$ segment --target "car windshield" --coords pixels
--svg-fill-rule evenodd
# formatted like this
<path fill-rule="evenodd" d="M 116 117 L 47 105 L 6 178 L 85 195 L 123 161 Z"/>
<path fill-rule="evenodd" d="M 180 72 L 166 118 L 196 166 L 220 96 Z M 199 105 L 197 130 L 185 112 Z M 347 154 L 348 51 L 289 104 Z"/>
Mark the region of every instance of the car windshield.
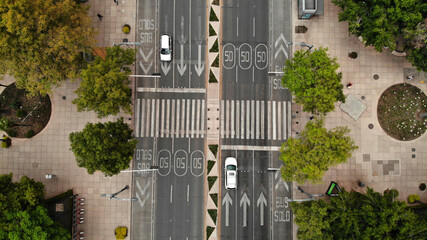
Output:
<path fill-rule="evenodd" d="M 227 170 L 236 170 L 236 166 L 234 165 L 228 165 L 227 168 Z"/>
<path fill-rule="evenodd" d="M 170 50 L 168 49 L 161 49 L 161 54 L 170 54 Z"/>

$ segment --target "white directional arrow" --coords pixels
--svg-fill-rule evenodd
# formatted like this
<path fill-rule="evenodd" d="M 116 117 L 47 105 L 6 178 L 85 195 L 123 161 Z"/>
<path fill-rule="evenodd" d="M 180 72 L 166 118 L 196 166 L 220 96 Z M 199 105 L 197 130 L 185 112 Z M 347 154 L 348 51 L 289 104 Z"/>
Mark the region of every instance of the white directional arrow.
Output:
<path fill-rule="evenodd" d="M 282 32 L 278 38 L 275 43 L 275 47 L 277 47 L 277 46 L 280 42 L 281 39 L 285 44 L 287 47 L 286 42 L 288 42 L 284 36 Z"/>
<path fill-rule="evenodd" d="M 232 205 L 232 200 L 228 193 L 228 191 L 222 201 L 222 205 L 226 204 L 225 205 L 225 211 L 226 215 L 225 226 L 229 226 L 229 205 Z"/>
<path fill-rule="evenodd" d="M 181 44 L 180 46 L 181 54 L 180 54 L 181 56 L 180 63 L 177 65 L 178 71 L 180 74 L 182 76 L 186 70 L 187 65 L 183 63 L 184 59 L 183 60 L 184 56 L 184 45 Z"/>
<path fill-rule="evenodd" d="M 139 61 L 139 64 L 144 73 L 144 74 L 148 74 L 148 72 L 151 68 L 153 64 L 153 62 L 149 62 L 151 63 L 147 66 L 149 67 L 145 67 L 141 61 Z"/>
<path fill-rule="evenodd" d="M 287 191 L 289 192 L 289 187 L 287 183 L 280 177 L 279 181 L 277 182 L 275 186 L 275 190 L 278 190 L 278 188 L 280 185 L 284 185 Z M 277 171 L 275 175 L 275 179 L 277 179 L 280 175 L 280 171 Z"/>
<path fill-rule="evenodd" d="M 167 75 L 170 69 L 170 64 L 166 63 L 167 62 L 162 62 L 161 64 L 161 68 L 165 76 Z"/>
<path fill-rule="evenodd" d="M 198 76 L 200 76 L 202 73 L 204 69 L 204 64 L 201 64 L 201 46 L 199 43 L 198 48 L 198 63 L 195 67 L 195 70 Z"/>
<path fill-rule="evenodd" d="M 288 58 L 288 54 L 286 50 L 281 43 L 282 40 L 283 42 L 283 44 L 287 47 L 288 47 L 286 43 L 287 41 L 283 34 L 281 33 L 277 40 L 276 40 L 275 44 L 275 48 L 277 48 L 280 43 L 280 47 L 276 50 L 275 54 L 275 58 L 277 58 L 277 57 L 281 51 L 282 52 L 283 52 L 286 58 Z"/>
<path fill-rule="evenodd" d="M 181 16 L 181 39 L 182 43 L 185 43 L 186 41 L 186 39 L 184 35 L 184 16 Z"/>
<path fill-rule="evenodd" d="M 257 207 L 260 207 L 260 225 L 263 226 L 264 224 L 264 206 L 267 206 L 267 201 L 263 193 L 262 191 L 257 201 Z"/>
<path fill-rule="evenodd" d="M 246 193 L 247 192 L 245 192 L 242 197 L 240 201 L 240 206 L 244 205 L 243 206 L 243 227 L 246 227 L 247 225 L 247 207 L 250 206 L 250 201 Z"/>
<path fill-rule="evenodd" d="M 142 57 L 144 61 L 144 62 L 148 62 L 148 61 L 151 56 L 153 52 L 153 49 L 151 49 L 149 53 L 146 55 L 144 53 L 142 49 L 140 48 L 139 50 L 140 54 Z"/>

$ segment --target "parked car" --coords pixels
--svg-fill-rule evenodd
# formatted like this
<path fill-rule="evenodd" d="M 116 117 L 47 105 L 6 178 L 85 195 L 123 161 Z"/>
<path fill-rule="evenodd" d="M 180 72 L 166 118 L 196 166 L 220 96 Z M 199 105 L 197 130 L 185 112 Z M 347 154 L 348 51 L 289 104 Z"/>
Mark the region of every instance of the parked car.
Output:
<path fill-rule="evenodd" d="M 167 34 L 163 34 L 162 36 L 161 34 L 160 45 L 160 59 L 161 61 L 170 62 L 172 59 L 172 40 L 171 36 Z"/>
<path fill-rule="evenodd" d="M 225 188 L 230 190 L 231 189 L 236 189 L 237 187 L 237 162 L 236 158 L 232 157 L 227 157 L 225 160 Z"/>

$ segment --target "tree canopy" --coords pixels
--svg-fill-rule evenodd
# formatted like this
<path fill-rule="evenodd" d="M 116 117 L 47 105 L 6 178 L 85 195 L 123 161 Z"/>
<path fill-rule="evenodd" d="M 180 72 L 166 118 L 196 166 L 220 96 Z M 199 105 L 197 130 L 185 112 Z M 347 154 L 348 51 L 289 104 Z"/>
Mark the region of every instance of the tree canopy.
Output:
<path fill-rule="evenodd" d="M 302 106 L 304 111 L 316 114 L 320 113 L 325 114 L 335 109 L 334 103 L 338 101 L 345 102 L 345 97 L 342 90 L 343 86 L 341 85 L 342 73 L 335 73 L 339 66 L 335 58 L 330 58 L 327 54 L 327 48 L 319 48 L 313 52 L 301 50 L 296 51 L 292 60 L 286 60 L 284 71 L 284 75 L 282 79 L 282 85 L 290 90 L 295 97 L 295 101 Z"/>
<path fill-rule="evenodd" d="M 332 166 L 345 162 L 352 156 L 352 152 L 358 148 L 351 137 L 345 136 L 351 131 L 346 127 L 337 127 L 331 130 L 327 130 L 323 125 L 323 119 L 313 121 L 309 121 L 298 138 L 289 138 L 286 142 L 282 144 L 280 158 L 284 163 L 281 169 L 282 177 L 285 181 L 295 181 L 301 184 L 307 181 L 316 182 L 320 182 L 326 171 Z"/>
<path fill-rule="evenodd" d="M 69 135 L 69 139 L 71 144 L 71 149 L 75 155 L 78 166 L 86 168 L 89 174 L 93 174 L 97 170 L 99 170 L 107 176 L 111 176 L 119 173 L 129 167 L 137 142 L 132 136 L 132 131 L 122 118 L 115 122 L 99 123 L 87 123 L 84 129 L 80 132 L 74 132 Z"/>
<path fill-rule="evenodd" d="M 130 114 L 132 113 L 131 104 L 131 90 L 129 86 L 130 82 L 128 76 L 132 71 L 126 66 L 133 64 L 135 60 L 135 51 L 132 49 L 124 49 L 118 46 L 106 48 L 107 53 L 106 58 L 96 57 L 94 61 L 89 65 L 87 69 L 83 70 L 81 76 L 81 82 L 79 88 L 74 92 L 79 96 L 72 102 L 77 105 L 78 111 L 88 111 L 92 110 L 96 112 L 99 118 L 108 116 L 109 115 L 117 115 L 121 109 Z"/>
<path fill-rule="evenodd" d="M 412 210 L 407 207 L 405 202 L 396 200 L 399 194 L 397 190 L 387 190 L 382 194 L 374 191 L 368 187 L 366 194 L 355 192 L 348 192 L 343 189 L 339 196 L 330 198 L 330 202 L 322 200 L 298 203 L 294 202 L 291 205 L 295 216 L 294 220 L 298 227 L 297 235 L 299 239 L 305 240 L 314 239 L 382 239 L 427 239 L 427 224 L 426 220 L 419 218 Z"/>
<path fill-rule="evenodd" d="M 18 87 L 26 89 L 31 95 L 48 93 L 55 87 L 68 78 L 75 78 L 83 65 L 83 59 L 80 52 L 89 50 L 94 43 L 94 30 L 91 24 L 91 20 L 87 14 L 87 8 L 83 7 L 72 0 L 0 0 L 0 73 L 14 75 Z"/>
<path fill-rule="evenodd" d="M 427 9 L 427 5 L 426 1 L 420 0 L 386 0 L 368 1 L 346 0 L 332 0 L 333 3 L 341 8 L 342 12 L 338 16 L 340 21 L 347 21 L 349 25 L 349 32 L 362 37 L 366 45 L 374 46 L 377 51 L 381 52 L 384 47 L 388 47 L 392 50 L 408 51 L 407 59 L 420 70 L 427 71 L 427 64 L 425 59 L 427 58 L 427 30 L 426 25 Z"/>

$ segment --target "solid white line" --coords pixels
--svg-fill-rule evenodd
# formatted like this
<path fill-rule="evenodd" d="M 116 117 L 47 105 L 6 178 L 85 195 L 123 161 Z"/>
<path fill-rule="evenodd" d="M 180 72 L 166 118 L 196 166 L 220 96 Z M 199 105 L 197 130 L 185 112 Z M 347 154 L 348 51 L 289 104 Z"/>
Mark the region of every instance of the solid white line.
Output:
<path fill-rule="evenodd" d="M 278 136 L 277 135 L 278 140 L 279 140 L 283 139 L 281 137 L 281 131 L 282 133 L 281 129 L 282 123 L 286 120 L 282 119 L 281 118 L 281 103 L 279 100 L 277 103 L 277 126 L 278 124 L 277 128 Z"/>
<path fill-rule="evenodd" d="M 273 132 L 273 139 L 276 140 L 276 118 L 277 120 L 276 111 L 276 101 L 273 101 L 273 126 L 272 130 Z"/>
<path fill-rule="evenodd" d="M 143 137 L 144 137 L 144 132 L 145 126 L 144 124 L 147 119 L 147 112 L 145 111 L 146 109 L 146 104 L 145 99 L 142 99 L 141 103 L 142 107 L 142 111 L 141 111 L 142 113 L 140 127 L 141 125 L 141 132 L 140 136 Z"/>
<path fill-rule="evenodd" d="M 256 114 L 254 109 L 255 105 L 255 101 L 253 99 L 251 102 L 251 139 L 254 139 L 255 131 L 254 127 L 255 127 L 254 123 L 255 115 Z"/>
<path fill-rule="evenodd" d="M 190 99 L 187 99 L 187 103 L 186 114 L 187 112 L 186 119 L 186 137 L 189 138 L 190 124 Z"/>
<path fill-rule="evenodd" d="M 136 197 L 139 203 L 141 208 L 143 208 L 143 205 L 144 207 L 142 200 L 141 202 L 141 198 L 138 193 L 137 191 L 136 193 Z"/>
<path fill-rule="evenodd" d="M 268 121 L 267 124 L 267 130 L 268 134 L 267 139 L 271 139 L 271 101 L 268 101 L 267 104 L 268 109 L 267 110 Z"/>
<path fill-rule="evenodd" d="M 260 101 L 256 101 L 256 108 L 255 112 L 256 116 L 256 134 L 255 138 L 258 139 L 259 139 L 260 131 L 259 133 L 260 128 L 259 130 L 260 123 L 259 120 L 260 122 L 260 105 L 259 107 Z"/>
<path fill-rule="evenodd" d="M 245 129 L 244 122 L 245 106 L 245 102 L 243 99 L 241 102 L 241 114 L 240 118 L 241 122 L 240 128 L 241 132 L 241 139 L 244 139 L 244 127 Z"/>
<path fill-rule="evenodd" d="M 196 104 L 197 102 L 196 111 L 196 138 L 200 137 L 199 136 L 200 124 L 200 99 L 197 99 Z"/>
<path fill-rule="evenodd" d="M 185 99 L 182 99 L 182 103 L 181 120 L 182 122 L 181 127 L 181 131 L 180 129 L 181 134 L 181 138 L 184 138 L 185 130 L 185 113 L 187 109 L 186 108 L 186 103 Z"/>
<path fill-rule="evenodd" d="M 261 114 L 260 112 L 261 116 L 261 139 L 264 139 L 265 137 L 265 131 L 264 120 L 265 122 L 264 108 L 265 106 L 264 101 L 261 101 Z"/>
<path fill-rule="evenodd" d="M 283 110 L 282 114 L 283 113 L 282 119 L 283 123 L 283 138 L 281 139 L 287 139 L 287 122 L 288 120 L 286 116 L 287 115 L 286 112 L 286 101 L 281 102 L 283 103 Z"/>
<path fill-rule="evenodd" d="M 189 185 L 187 185 L 187 202 L 189 202 Z"/>
<path fill-rule="evenodd" d="M 140 137 L 140 105 L 141 99 L 137 99 L 136 113 L 135 120 L 136 124 L 135 122 L 135 135 L 136 137 Z"/>
<path fill-rule="evenodd" d="M 191 25 L 192 21 L 191 17 L 192 13 L 191 5 L 191 1 L 189 1 L 189 23 L 188 21 L 189 29 L 189 36 L 193 36 L 191 34 Z M 189 75 L 188 73 L 189 84 L 189 88 L 191 88 L 191 64 L 188 65 L 188 69 Z M 192 55 L 191 54 L 191 48 L 192 50 L 191 42 L 192 42 L 190 37 L 189 46 L 189 53 L 190 59 Z M 187 130 L 188 132 L 188 129 Z"/>
<path fill-rule="evenodd" d="M 287 103 L 287 132 L 288 134 L 287 135 L 289 139 L 291 136 L 291 103 L 289 100 Z"/>
<path fill-rule="evenodd" d="M 155 120 L 154 122 L 155 118 L 155 102 L 154 98 L 151 102 L 151 124 L 150 128 L 151 126 L 151 131 L 150 136 L 153 137 L 154 137 L 154 132 Z"/>
<path fill-rule="evenodd" d="M 166 120 L 165 133 L 166 131 L 165 137 L 169 137 L 170 129 L 170 103 L 170 99 L 167 99 L 166 104 Z"/>
<path fill-rule="evenodd" d="M 234 138 L 235 134 L 235 130 L 234 121 L 235 120 L 234 115 L 234 100 L 231 100 L 231 108 L 230 112 L 231 118 L 231 125 L 230 123 L 231 127 L 230 138 Z"/>
<path fill-rule="evenodd" d="M 151 103 L 151 99 L 147 99 L 146 106 L 146 124 L 145 129 L 146 127 L 145 136 L 148 137 L 149 137 L 150 131 L 149 133 L 150 119 L 151 110 L 150 112 Z"/>
<path fill-rule="evenodd" d="M 224 127 L 225 129 L 224 122 L 224 117 L 225 119 L 224 113 L 224 109 L 225 103 L 224 105 L 224 100 L 221 100 L 220 106 L 221 112 L 220 111 L 221 124 L 220 129 L 221 127 L 221 138 L 224 138 Z"/>
<path fill-rule="evenodd" d="M 236 20 L 237 24 L 237 26 L 236 24 L 237 28 L 236 33 L 238 37 L 239 35 L 239 19 L 237 16 L 237 22 Z"/>
<path fill-rule="evenodd" d="M 203 138 L 205 133 L 204 124 L 205 126 L 205 119 L 204 121 L 205 113 L 205 101 L 206 100 L 202 99 L 202 106 L 201 104 L 202 108 L 201 113 L 202 114 L 201 119 L 201 126 L 202 134 L 201 138 Z"/>
<path fill-rule="evenodd" d="M 229 138 L 229 134 L 230 126 L 229 125 L 230 121 L 230 102 L 231 101 L 227 100 L 225 101 L 225 105 L 226 105 L 224 110 L 225 114 L 225 138 Z"/>
<path fill-rule="evenodd" d="M 155 126 L 156 124 L 155 131 L 155 137 L 159 137 L 159 125 L 160 121 L 159 120 L 160 104 L 160 99 L 156 99 L 156 117 Z"/>
<path fill-rule="evenodd" d="M 250 102 L 248 99 L 246 102 L 247 111 L 246 112 L 246 139 L 249 139 L 250 137 Z"/>
<path fill-rule="evenodd" d="M 174 0 L 173 7 L 173 36 L 177 36 L 175 34 L 175 27 L 176 23 L 175 19 L 176 13 L 176 1 Z M 172 64 L 172 70 L 173 86 L 171 87 L 175 88 L 175 65 L 177 64 Z M 174 42 L 173 44 L 173 48 L 176 49 L 175 46 Z M 158 2 L 160 2 L 159 0 Z"/>
<path fill-rule="evenodd" d="M 279 151 L 281 147 L 275 146 L 258 146 L 240 145 L 221 145 L 221 149 L 226 150 L 245 150 L 264 151 Z"/>
<path fill-rule="evenodd" d="M 255 37 L 255 31 L 256 33 L 255 28 L 255 17 L 253 17 L 253 37 Z"/>
<path fill-rule="evenodd" d="M 171 112 L 171 130 L 170 132 L 172 139 L 175 132 L 175 122 L 176 124 L 175 119 L 175 99 L 172 99 Z"/>
<path fill-rule="evenodd" d="M 239 139 L 240 139 L 240 113 L 239 115 L 240 111 L 240 101 L 238 100 L 236 100 L 236 138 Z"/>
<path fill-rule="evenodd" d="M 197 100 L 193 99 L 192 100 L 192 110 L 191 117 L 192 115 L 191 122 L 191 138 L 195 137 L 194 136 L 195 131 L 194 126 L 196 116 L 195 111 L 195 101 Z"/>
<path fill-rule="evenodd" d="M 179 138 L 180 126 L 180 114 L 181 110 L 180 107 L 181 99 L 177 99 L 176 117 L 176 129 L 175 134 L 176 132 L 176 138 Z"/>
<path fill-rule="evenodd" d="M 206 93 L 206 89 L 198 88 L 152 88 L 142 87 L 138 87 L 137 90 L 137 92 L 154 92 L 173 93 Z"/>
<path fill-rule="evenodd" d="M 162 107 L 161 113 L 162 111 L 161 116 L 161 122 L 160 129 L 161 137 L 164 137 L 164 133 L 165 127 L 164 128 L 165 120 L 165 99 L 162 99 L 161 104 L 161 109 Z"/>
<path fill-rule="evenodd" d="M 172 203 L 173 195 L 173 185 L 171 185 L 170 190 L 170 203 Z"/>

